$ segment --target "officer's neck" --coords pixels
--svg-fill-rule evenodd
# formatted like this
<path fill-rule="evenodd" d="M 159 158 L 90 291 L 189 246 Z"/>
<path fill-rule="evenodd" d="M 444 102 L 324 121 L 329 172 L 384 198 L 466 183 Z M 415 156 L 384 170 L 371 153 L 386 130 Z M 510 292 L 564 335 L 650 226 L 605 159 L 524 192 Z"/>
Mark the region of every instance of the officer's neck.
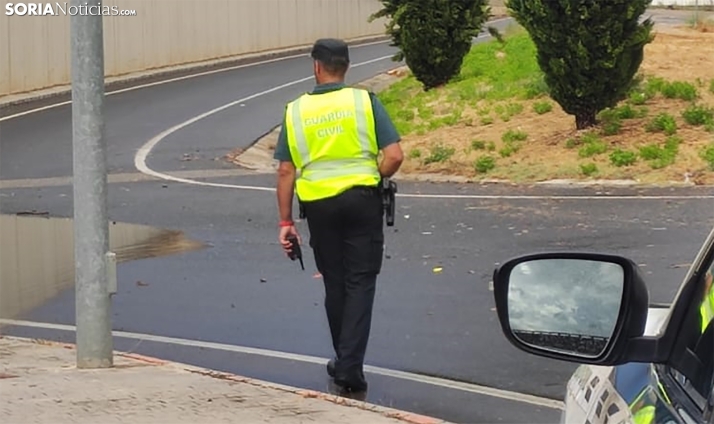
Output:
<path fill-rule="evenodd" d="M 326 77 L 317 78 L 315 82 L 319 85 L 334 84 L 343 84 L 345 83 L 344 78 L 339 77 L 325 76 Z"/>

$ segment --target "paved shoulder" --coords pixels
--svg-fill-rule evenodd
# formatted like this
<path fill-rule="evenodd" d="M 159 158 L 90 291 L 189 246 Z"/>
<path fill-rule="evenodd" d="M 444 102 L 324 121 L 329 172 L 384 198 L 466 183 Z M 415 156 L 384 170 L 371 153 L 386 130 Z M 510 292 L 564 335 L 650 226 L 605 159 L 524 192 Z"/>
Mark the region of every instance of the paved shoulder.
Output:
<path fill-rule="evenodd" d="M 130 354 L 116 353 L 114 368 L 99 370 L 79 370 L 75 368 L 75 346 L 20 338 L 0 337 L 0 390 L 3 394 L 2 416 L 10 422 L 57 423 L 63 422 L 82 423 L 110 423 L 123 422 L 146 423 L 184 423 L 207 422 L 218 423 L 253 422 L 290 423 L 302 422 L 321 423 L 430 423 L 445 423 L 439 420 L 316 392 L 303 390 L 171 362 Z"/>

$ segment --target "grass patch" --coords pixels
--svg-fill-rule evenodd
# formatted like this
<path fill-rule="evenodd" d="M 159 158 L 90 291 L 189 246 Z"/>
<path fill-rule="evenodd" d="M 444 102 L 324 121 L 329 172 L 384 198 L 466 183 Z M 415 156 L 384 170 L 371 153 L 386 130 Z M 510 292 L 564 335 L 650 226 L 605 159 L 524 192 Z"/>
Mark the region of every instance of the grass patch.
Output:
<path fill-rule="evenodd" d="M 586 176 L 591 176 L 597 173 L 598 172 L 598 168 L 596 164 L 594 163 L 588 163 L 586 164 L 581 164 L 580 167 L 581 173 Z"/>
<path fill-rule="evenodd" d="M 551 102 L 547 101 L 541 101 L 533 104 L 533 111 L 539 115 L 542 115 L 546 113 L 551 112 L 553 108 L 553 104 Z"/>
<path fill-rule="evenodd" d="M 602 141 L 600 137 L 596 133 L 592 132 L 588 132 L 583 135 L 578 143 L 583 146 L 579 149 L 578 154 L 581 158 L 588 158 L 599 155 L 604 153 L 609 149 L 606 143 Z"/>
<path fill-rule="evenodd" d="M 675 161 L 682 139 L 676 136 L 669 136 L 662 147 L 654 142 L 641 147 L 639 148 L 639 156 L 646 161 L 647 161 L 652 169 L 661 169 L 673 164 Z"/>
<path fill-rule="evenodd" d="M 714 171 L 714 144 L 709 144 L 709 145 L 702 149 L 700 156 L 706 162 L 708 166 L 711 171 Z"/>
<path fill-rule="evenodd" d="M 698 126 L 706 125 L 710 123 L 714 122 L 714 109 L 712 108 L 701 105 L 692 105 L 682 112 L 682 116 L 686 123 L 691 125 Z"/>
<path fill-rule="evenodd" d="M 445 146 L 440 143 L 432 148 L 429 156 L 424 159 L 424 164 L 427 165 L 433 163 L 440 163 L 445 162 L 451 158 L 455 153 L 455 148 L 449 146 Z"/>
<path fill-rule="evenodd" d="M 634 164 L 637 159 L 637 153 L 627 150 L 620 149 L 616 149 L 611 153 L 609 157 L 612 164 L 617 167 L 629 166 Z"/>
<path fill-rule="evenodd" d="M 474 45 L 464 59 L 460 74 L 442 89 L 424 92 L 416 79 L 410 75 L 378 94 L 380 100 L 393 120 L 398 131 L 404 135 L 416 133 L 423 129 L 430 131 L 446 126 L 453 126 L 462 121 L 463 106 L 475 107 L 480 101 L 504 103 L 493 106 L 493 116 L 490 110 L 479 114 L 478 122 L 482 125 L 491 125 L 494 121 L 494 115 L 506 122 L 523 112 L 524 106 L 519 100 L 534 98 L 548 93 L 548 91 L 535 58 L 536 51 L 533 43 L 525 31 L 519 30 L 505 38 L 505 43 L 491 42 Z"/>
<path fill-rule="evenodd" d="M 671 99 L 678 99 L 688 101 L 692 101 L 698 98 L 697 88 L 692 83 L 679 81 L 674 81 L 672 82 L 668 82 L 663 85 L 660 90 L 661 94 L 666 98 Z"/>
<path fill-rule="evenodd" d="M 668 135 L 674 135 L 677 131 L 677 124 L 675 118 L 671 115 L 665 112 L 663 112 L 654 117 L 651 121 L 647 123 L 645 128 L 647 132 L 662 132 Z"/>
<path fill-rule="evenodd" d="M 477 159 L 474 163 L 474 168 L 476 172 L 481 173 L 486 173 L 494 169 L 496 165 L 496 161 L 494 157 L 486 155 L 487 156 L 482 156 Z"/>

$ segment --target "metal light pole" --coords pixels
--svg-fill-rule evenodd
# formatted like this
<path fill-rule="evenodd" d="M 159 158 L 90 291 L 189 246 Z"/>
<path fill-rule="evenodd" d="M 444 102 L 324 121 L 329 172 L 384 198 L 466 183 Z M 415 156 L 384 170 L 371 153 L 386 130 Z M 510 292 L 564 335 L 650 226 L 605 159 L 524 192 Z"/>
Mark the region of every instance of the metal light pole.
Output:
<path fill-rule="evenodd" d="M 111 305 L 108 273 L 110 266 L 107 259 L 109 251 L 107 200 L 107 173 L 103 115 L 104 91 L 104 68 L 103 25 L 101 13 L 91 14 L 85 6 L 80 10 L 81 5 L 89 5 L 87 0 L 71 0 L 69 9 L 73 12 L 71 19 L 71 45 L 73 153 L 74 226 L 76 328 L 77 368 L 105 368 L 113 366 L 113 344 L 111 332 Z M 93 0 L 92 5 L 98 5 L 99 1 Z"/>

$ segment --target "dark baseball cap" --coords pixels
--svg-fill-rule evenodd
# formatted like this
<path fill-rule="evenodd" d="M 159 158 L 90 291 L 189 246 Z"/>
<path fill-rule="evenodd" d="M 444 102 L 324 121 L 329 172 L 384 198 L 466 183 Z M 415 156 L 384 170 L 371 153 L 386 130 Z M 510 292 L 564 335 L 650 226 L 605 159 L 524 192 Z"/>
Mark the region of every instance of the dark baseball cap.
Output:
<path fill-rule="evenodd" d="M 316 60 L 326 63 L 331 63 L 336 58 L 341 58 L 349 63 L 349 51 L 347 43 L 341 40 L 332 38 L 324 38 L 316 41 L 311 52 L 311 57 Z"/>

